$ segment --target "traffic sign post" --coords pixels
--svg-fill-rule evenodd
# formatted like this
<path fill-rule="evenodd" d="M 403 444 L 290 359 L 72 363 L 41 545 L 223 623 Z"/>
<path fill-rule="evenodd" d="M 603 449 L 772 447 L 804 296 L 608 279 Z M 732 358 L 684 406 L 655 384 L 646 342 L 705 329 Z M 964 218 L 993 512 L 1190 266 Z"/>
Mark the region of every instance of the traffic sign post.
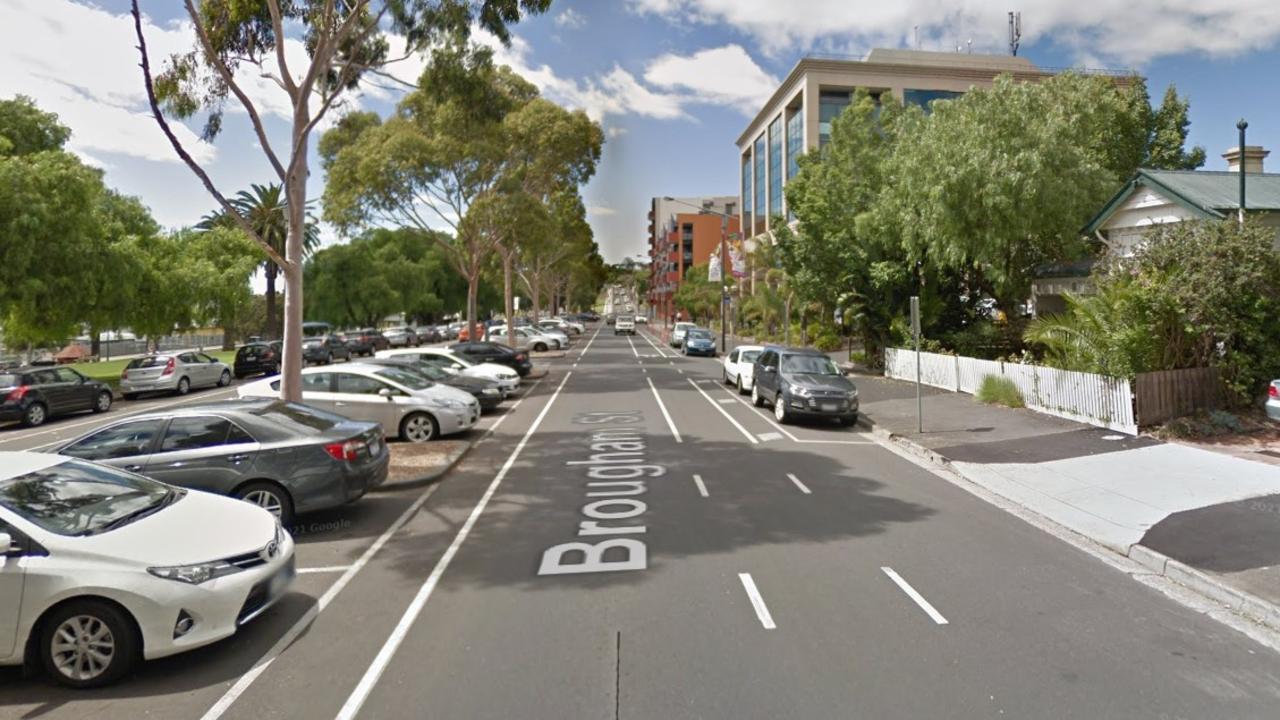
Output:
<path fill-rule="evenodd" d="M 910 296 L 910 315 L 911 331 L 913 336 L 915 353 L 916 369 L 915 377 L 916 381 L 917 416 L 919 433 L 923 433 L 921 378 L 921 367 L 920 344 L 921 327 L 919 301 L 919 296 Z"/>

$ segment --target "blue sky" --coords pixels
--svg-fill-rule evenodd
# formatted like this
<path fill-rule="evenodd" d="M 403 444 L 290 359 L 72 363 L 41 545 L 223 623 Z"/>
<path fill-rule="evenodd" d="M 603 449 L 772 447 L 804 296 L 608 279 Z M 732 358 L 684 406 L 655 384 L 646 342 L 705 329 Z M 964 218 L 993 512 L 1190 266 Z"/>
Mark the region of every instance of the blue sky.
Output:
<path fill-rule="evenodd" d="M 918 25 L 922 49 L 951 49 L 972 39 L 974 52 L 1004 52 L 1009 4 L 959 0 L 942 7 L 931 0 L 781 2 L 777 0 L 555 0 L 551 12 L 517 25 L 515 42 L 498 54 L 558 102 L 585 109 L 606 128 L 607 140 L 598 173 L 584 191 L 598 243 L 608 261 L 645 252 L 648 199 L 655 195 L 734 195 L 737 178 L 734 141 L 761 102 L 801 56 L 811 52 L 860 54 L 873 47 L 906 47 Z M 1209 170 L 1225 167 L 1219 154 L 1236 143 L 1235 121 L 1242 116 L 1250 121 L 1249 143 L 1280 150 L 1280 95 L 1274 91 L 1280 64 L 1280 4 L 1238 0 L 1200 0 L 1189 13 L 1186 0 L 1130 0 L 1121 7 L 1109 0 L 1029 0 L 1021 3 L 1024 36 L 1020 53 L 1041 66 L 1133 67 L 1146 76 L 1156 101 L 1170 82 L 1191 99 L 1191 142 L 1207 148 Z M 5 0 L 0 15 L 0 97 L 25 92 L 73 128 L 72 149 L 106 170 L 109 183 L 144 200 L 164 225 L 177 226 L 194 222 L 214 205 L 147 118 L 126 0 Z M 210 148 L 188 133 L 185 138 L 227 192 L 272 179 L 243 114 L 230 113 L 223 134 Z M 142 0 L 154 53 L 189 47 L 190 36 L 175 0 Z M 287 132 L 280 91 L 259 78 L 250 84 L 251 95 L 264 101 L 270 134 L 282 137 Z M 374 89 L 352 102 L 385 113 L 392 108 L 396 93 Z M 324 183 L 315 163 L 309 194 L 318 198 Z M 417 76 L 411 61 L 396 70 L 407 77 Z M 327 230 L 328 243 L 342 240 Z"/>

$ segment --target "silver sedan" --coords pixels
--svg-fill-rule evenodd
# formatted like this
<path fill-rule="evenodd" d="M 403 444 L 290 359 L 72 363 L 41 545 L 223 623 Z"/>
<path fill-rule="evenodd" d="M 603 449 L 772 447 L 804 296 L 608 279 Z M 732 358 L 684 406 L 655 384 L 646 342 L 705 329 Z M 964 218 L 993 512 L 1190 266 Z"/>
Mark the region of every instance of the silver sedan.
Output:
<path fill-rule="evenodd" d="M 125 400 L 132 400 L 142 393 L 155 392 L 168 392 L 183 396 L 193 389 L 203 387 L 224 387 L 231 384 L 232 370 L 228 365 L 204 353 L 195 351 L 162 353 L 136 358 L 130 361 L 121 375 L 120 390 Z"/>

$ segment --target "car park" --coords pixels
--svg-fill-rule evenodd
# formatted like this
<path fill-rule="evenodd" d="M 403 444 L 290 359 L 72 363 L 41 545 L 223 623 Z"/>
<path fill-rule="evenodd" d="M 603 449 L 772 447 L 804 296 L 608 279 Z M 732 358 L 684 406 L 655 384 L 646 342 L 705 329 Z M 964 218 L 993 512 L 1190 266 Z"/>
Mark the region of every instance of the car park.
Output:
<path fill-rule="evenodd" d="M 338 335 L 327 335 L 303 339 L 302 347 L 302 353 L 304 364 L 332 364 L 336 359 L 349 360 L 354 356 L 347 340 Z"/>
<path fill-rule="evenodd" d="M 496 409 L 504 399 L 506 394 L 496 380 L 466 376 L 446 370 L 431 362 L 414 360 L 408 356 L 375 358 L 369 359 L 363 362 L 371 364 L 402 368 L 419 374 L 429 381 L 457 388 L 471 394 L 479 404 L 482 413 Z"/>
<path fill-rule="evenodd" d="M 533 367 L 532 362 L 527 352 L 516 350 L 508 346 L 494 342 L 464 342 L 449 346 L 449 350 L 462 357 L 474 362 L 504 365 L 513 369 L 523 378 L 529 375 Z"/>
<path fill-rule="evenodd" d="M 752 403 L 758 407 L 771 405 L 778 423 L 787 423 L 800 417 L 833 418 L 843 425 L 852 425 L 857 419 L 859 405 L 857 389 L 853 382 L 843 375 L 829 357 L 816 350 L 769 346 L 757 357 L 753 365 Z"/>
<path fill-rule="evenodd" d="M 232 369 L 224 363 L 202 352 L 187 351 L 171 353 L 160 353 L 132 359 L 121 373 L 120 390 L 126 400 L 135 399 L 139 394 L 153 392 L 166 392 L 185 396 L 190 390 L 203 387 L 225 387 L 232 382 Z"/>
<path fill-rule="evenodd" d="M 516 390 L 520 384 L 520 376 L 515 369 L 506 365 L 486 362 L 476 362 L 446 348 L 417 348 L 388 350 L 377 353 L 378 358 L 408 358 L 416 362 L 426 362 L 445 370 L 466 376 L 493 380 L 499 383 L 500 388 L 508 395 Z"/>
<path fill-rule="evenodd" d="M 469 430 L 479 418 L 479 404 L 468 392 L 427 381 L 420 376 L 397 368 L 355 362 L 334 368 L 307 368 L 302 370 L 302 398 L 306 404 L 353 419 L 379 423 L 387 436 L 418 443 Z M 279 394 L 280 379 L 268 379 L 240 386 L 240 397 L 275 397 Z"/>
<path fill-rule="evenodd" d="M 710 330 L 699 328 L 692 328 L 687 331 L 681 346 L 682 352 L 685 356 L 692 356 L 699 355 L 715 357 L 717 353 L 716 343 L 713 335 Z"/>
<path fill-rule="evenodd" d="M 416 331 L 412 327 L 406 326 L 398 326 L 389 328 L 382 333 L 387 341 L 389 347 L 412 347 L 417 345 L 419 341 Z"/>
<path fill-rule="evenodd" d="M 740 345 L 725 355 L 723 362 L 723 380 L 725 384 L 734 385 L 740 394 L 745 394 L 751 391 L 753 383 L 753 374 L 754 362 L 765 347 L 758 345 Z"/>
<path fill-rule="evenodd" d="M 0 422 L 19 422 L 30 427 L 43 425 L 49 418 L 70 413 L 89 411 L 101 413 L 110 410 L 113 398 L 111 389 L 107 384 L 91 379 L 69 367 L 21 367 L 11 370 L 0 372 Z"/>
<path fill-rule="evenodd" d="M 688 330 L 697 327 L 695 323 L 689 322 L 676 322 L 673 328 L 670 339 L 670 346 L 679 348 L 683 342 L 686 334 Z"/>
<path fill-rule="evenodd" d="M 618 335 L 622 334 L 635 335 L 635 325 L 634 316 L 626 315 L 617 315 L 614 324 L 614 334 Z"/>
<path fill-rule="evenodd" d="M 173 485 L 225 495 L 260 505 L 289 527 L 296 514 L 337 507 L 357 499 L 387 479 L 388 455 L 381 431 L 375 423 L 355 421 L 302 405 L 266 399 L 250 401 L 226 401 L 134 415 L 57 446 L 51 452 L 108 464 Z"/>
<path fill-rule="evenodd" d="M 57 682 L 75 688 L 101 687 L 124 678 L 139 663 L 188 651 L 229 637 L 262 613 L 288 591 L 295 574 L 293 540 L 269 512 L 249 504 L 203 492 L 179 488 L 112 467 L 58 455 L 26 452 L 0 452 L 0 664 L 40 667 Z"/>
<path fill-rule="evenodd" d="M 278 374 L 280 368 L 282 353 L 282 344 L 279 340 L 271 342 L 253 342 L 245 344 L 238 348 L 233 362 L 233 374 L 238 380 L 253 375 L 271 375 Z"/>

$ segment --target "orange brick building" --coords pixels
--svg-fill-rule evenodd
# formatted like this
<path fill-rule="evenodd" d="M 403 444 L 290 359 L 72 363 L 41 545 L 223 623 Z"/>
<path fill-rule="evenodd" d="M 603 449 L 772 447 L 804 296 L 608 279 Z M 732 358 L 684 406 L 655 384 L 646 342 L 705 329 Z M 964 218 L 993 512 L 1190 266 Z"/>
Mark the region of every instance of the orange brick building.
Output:
<path fill-rule="evenodd" d="M 739 232 L 740 222 L 736 212 L 736 197 L 715 197 L 711 198 L 684 198 L 676 200 L 654 199 L 650 212 L 650 255 L 652 262 L 650 288 L 648 300 L 657 322 L 670 322 L 678 308 L 674 304 L 675 293 L 689 273 L 707 273 L 712 254 L 719 250 L 723 229 L 721 212 L 730 215 L 727 232 L 731 235 Z M 706 208 L 707 212 L 697 212 L 697 207 Z"/>

